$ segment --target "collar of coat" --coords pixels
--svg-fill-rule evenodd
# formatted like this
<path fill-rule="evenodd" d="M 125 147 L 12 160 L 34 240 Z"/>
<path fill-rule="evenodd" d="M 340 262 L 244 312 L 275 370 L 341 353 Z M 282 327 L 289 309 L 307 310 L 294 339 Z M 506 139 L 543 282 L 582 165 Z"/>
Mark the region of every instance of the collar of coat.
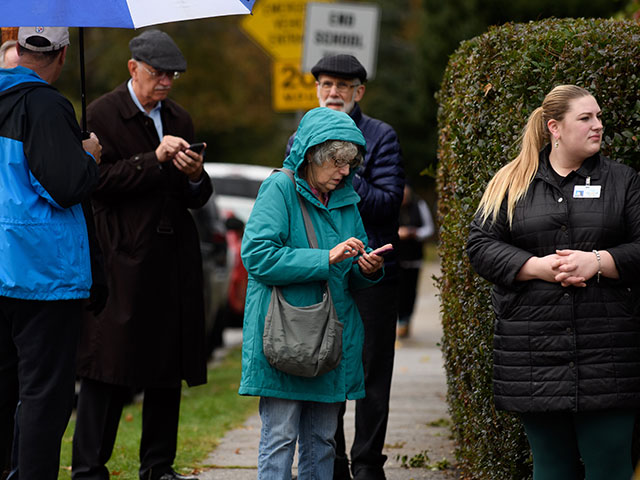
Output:
<path fill-rule="evenodd" d="M 349 115 L 357 125 L 358 125 L 361 120 L 363 115 L 358 103 L 355 103 L 353 108 L 349 114 Z"/>
<path fill-rule="evenodd" d="M 601 168 L 600 153 L 597 153 L 584 160 L 580 168 L 574 173 L 584 178 L 590 177 L 592 181 L 598 180 L 601 176 Z M 549 143 L 539 154 L 539 164 L 538 169 L 534 178 L 536 179 L 548 181 L 551 175 L 549 159 L 549 155 L 551 151 L 551 146 Z"/>
<path fill-rule="evenodd" d="M 123 118 L 128 120 L 139 114 L 145 115 L 135 104 L 131 98 L 127 85 L 128 80 L 127 80 L 116 88 L 113 92 L 117 95 L 118 101 L 118 106 L 120 113 L 123 117 Z M 168 98 L 162 101 L 161 111 L 162 115 L 166 115 L 177 116 L 178 112 L 178 104 Z"/>

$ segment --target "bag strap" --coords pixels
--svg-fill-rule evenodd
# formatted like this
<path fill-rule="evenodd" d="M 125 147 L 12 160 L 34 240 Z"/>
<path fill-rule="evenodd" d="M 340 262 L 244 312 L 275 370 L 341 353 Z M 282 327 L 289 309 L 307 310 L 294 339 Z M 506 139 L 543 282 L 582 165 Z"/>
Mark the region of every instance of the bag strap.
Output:
<path fill-rule="evenodd" d="M 298 191 L 294 176 L 294 172 L 292 170 L 283 168 L 277 168 L 273 170 L 272 174 L 276 172 L 282 172 L 286 174 L 292 182 L 301 208 L 308 240 L 311 248 L 319 248 L 315 231 L 304 200 Z M 325 289 L 328 300 L 333 305 L 328 279 L 325 283 Z M 272 287 L 277 290 L 276 286 Z"/>
<path fill-rule="evenodd" d="M 286 174 L 293 183 L 302 212 L 303 217 L 308 240 L 311 247 L 314 248 L 318 248 L 318 244 L 316 234 L 305 203 L 302 197 L 298 191 L 294 176 L 294 172 L 292 170 L 283 168 L 278 168 L 273 170 L 273 172 L 282 172 Z"/>

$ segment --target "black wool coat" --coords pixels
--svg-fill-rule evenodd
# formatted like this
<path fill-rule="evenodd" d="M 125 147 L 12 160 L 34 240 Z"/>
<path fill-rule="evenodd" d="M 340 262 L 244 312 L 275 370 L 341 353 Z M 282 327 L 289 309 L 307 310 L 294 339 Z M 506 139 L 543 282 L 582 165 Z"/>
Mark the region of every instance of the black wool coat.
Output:
<path fill-rule="evenodd" d="M 204 316 L 201 256 L 197 231 L 188 208 L 198 208 L 205 204 L 212 192 L 211 181 L 205 172 L 198 189 L 190 186 L 187 177 L 168 162 L 160 166 L 155 154 L 159 139 L 152 121 L 135 107 L 125 83 L 90 104 L 87 114 L 89 130 L 96 133 L 103 147 L 99 185 L 93 197 L 97 235 L 103 252 L 110 293 L 106 308 L 99 316 L 85 315 L 78 355 L 78 375 L 113 384 L 142 388 L 179 386 L 182 379 L 192 386 L 206 382 L 206 360 L 204 338 Z M 161 112 L 164 134 L 178 136 L 191 143 L 194 138 L 194 128 L 189 114 L 174 101 L 163 100 Z"/>
<path fill-rule="evenodd" d="M 583 411 L 624 408 L 638 408 L 640 402 L 640 178 L 631 168 L 598 155 L 586 159 L 579 170 L 570 174 L 559 184 L 548 164 L 548 147 L 541 152 L 539 168 L 525 196 L 516 206 L 512 227 L 508 225 L 505 201 L 495 224 L 489 219 L 483 226 L 478 215 L 471 224 L 467 250 L 472 266 L 483 277 L 493 283 L 492 300 L 495 313 L 493 388 L 497 408 L 516 412 Z M 620 276 L 619 280 L 592 277 L 585 287 L 563 287 L 559 284 L 537 280 L 518 282 L 515 277 L 525 262 L 532 256 L 544 257 L 557 249 L 606 250 L 612 255 Z M 599 198 L 574 198 L 574 185 L 585 185 L 588 178 L 592 185 L 601 185 Z"/>

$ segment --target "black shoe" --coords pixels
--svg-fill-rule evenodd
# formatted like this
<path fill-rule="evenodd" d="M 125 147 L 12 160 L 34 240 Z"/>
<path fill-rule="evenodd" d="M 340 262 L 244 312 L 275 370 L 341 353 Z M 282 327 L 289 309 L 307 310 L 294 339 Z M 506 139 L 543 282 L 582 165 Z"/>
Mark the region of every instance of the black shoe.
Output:
<path fill-rule="evenodd" d="M 386 478 L 383 467 L 362 466 L 358 465 L 354 470 L 353 479 L 356 480 L 386 480 Z"/>
<path fill-rule="evenodd" d="M 349 460 L 345 457 L 336 457 L 334 461 L 334 467 L 333 480 L 351 480 L 351 475 L 349 467 Z"/>
<path fill-rule="evenodd" d="M 164 474 L 157 479 L 160 480 L 199 480 L 197 476 L 183 475 L 179 474 L 173 470 L 170 470 L 170 471 Z"/>

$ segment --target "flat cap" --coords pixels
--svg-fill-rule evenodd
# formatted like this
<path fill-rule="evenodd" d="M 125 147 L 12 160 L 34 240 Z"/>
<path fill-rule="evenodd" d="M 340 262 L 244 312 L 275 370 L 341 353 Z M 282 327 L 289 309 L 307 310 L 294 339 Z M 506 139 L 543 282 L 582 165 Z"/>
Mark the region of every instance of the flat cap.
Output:
<path fill-rule="evenodd" d="M 151 29 L 143 32 L 139 35 L 135 37 L 129 42 L 129 46 L 133 59 L 145 62 L 157 70 L 185 72 L 187 67 L 187 62 L 179 48 L 169 35 L 157 29 Z"/>
<path fill-rule="evenodd" d="M 312 68 L 311 72 L 316 79 L 322 74 L 348 79 L 357 78 L 364 83 L 367 79 L 367 71 L 354 55 L 340 54 L 321 58 Z"/>

